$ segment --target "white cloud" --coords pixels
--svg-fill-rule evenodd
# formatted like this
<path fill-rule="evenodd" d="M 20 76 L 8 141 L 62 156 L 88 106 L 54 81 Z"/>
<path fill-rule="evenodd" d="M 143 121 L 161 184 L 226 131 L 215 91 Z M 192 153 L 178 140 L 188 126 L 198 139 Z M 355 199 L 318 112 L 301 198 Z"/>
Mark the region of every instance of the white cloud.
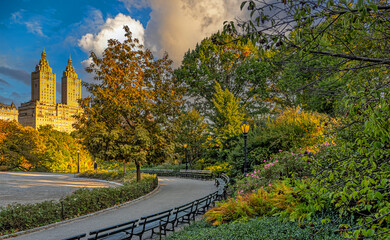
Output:
<path fill-rule="evenodd" d="M 82 50 L 89 53 L 91 50 L 100 57 L 107 46 L 107 41 L 110 39 L 116 39 L 122 42 L 125 38 L 125 32 L 123 28 L 124 25 L 127 25 L 132 33 L 134 38 L 140 39 L 139 40 L 142 45 L 144 41 L 144 29 L 142 25 L 139 21 L 133 19 L 129 16 L 120 13 L 114 18 L 108 18 L 102 25 L 98 27 L 98 34 L 88 33 L 82 36 L 78 43 Z M 82 62 L 85 64 L 90 60 L 86 60 Z"/>
<path fill-rule="evenodd" d="M 91 31 L 83 36 L 79 41 L 79 46 L 86 52 L 93 51 L 100 55 L 107 46 L 107 40 L 111 38 L 115 38 L 121 41 L 125 38 L 124 35 L 123 25 L 128 25 L 133 33 L 133 37 L 137 38 L 158 57 L 161 57 L 164 52 L 168 52 L 169 56 L 174 62 L 175 67 L 180 64 L 185 52 L 189 49 L 192 49 L 206 37 L 210 36 L 223 28 L 223 22 L 233 20 L 237 17 L 242 17 L 243 14 L 240 10 L 240 4 L 242 0 L 163 0 L 118 0 L 125 5 L 130 13 L 133 9 L 151 8 L 150 19 L 145 30 L 140 22 L 133 19 L 129 16 L 123 14 L 119 14 L 114 18 L 108 18 L 105 23 L 101 25 L 97 34 L 93 34 Z M 91 60 L 84 60 L 85 65 Z"/>
<path fill-rule="evenodd" d="M 241 0 L 166 0 L 162 1 L 158 0 L 149 0 L 152 11 L 150 15 L 150 20 L 147 25 L 145 35 L 145 46 L 150 49 L 160 57 L 166 50 L 177 67 L 180 64 L 186 50 L 195 48 L 196 44 L 205 38 L 210 36 L 223 28 L 223 21 L 231 20 L 241 15 L 240 6 Z"/>
<path fill-rule="evenodd" d="M 34 17 L 27 20 L 25 20 L 25 15 L 26 11 L 22 9 L 23 10 L 17 11 L 19 12 L 12 13 L 11 18 L 14 23 L 25 25 L 28 31 L 32 33 L 43 37 L 47 37 L 42 31 L 42 23 L 39 18 Z"/>
<path fill-rule="evenodd" d="M 93 61 L 91 57 L 90 57 L 87 59 L 82 61 L 81 63 L 84 68 L 89 67 Z"/>
<path fill-rule="evenodd" d="M 150 1 L 148 0 L 120 0 L 118 1 L 123 2 L 128 11 L 131 12 L 134 8 L 139 9 L 146 8 L 150 6 Z"/>

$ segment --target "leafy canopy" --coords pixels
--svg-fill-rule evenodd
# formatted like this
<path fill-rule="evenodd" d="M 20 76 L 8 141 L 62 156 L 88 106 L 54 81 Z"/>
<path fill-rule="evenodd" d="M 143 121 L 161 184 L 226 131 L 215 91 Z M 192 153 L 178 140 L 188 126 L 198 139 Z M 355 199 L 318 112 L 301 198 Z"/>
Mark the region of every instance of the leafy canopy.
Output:
<path fill-rule="evenodd" d="M 133 39 L 129 28 L 125 26 L 126 40 L 122 43 L 114 39 L 110 39 L 102 57 L 97 56 L 94 52 L 91 53 L 92 63 L 86 70 L 94 75 L 95 83 L 84 83 L 91 95 L 80 102 L 85 112 L 80 119 L 78 126 L 80 132 L 84 138 L 84 142 L 90 151 L 97 157 L 107 160 L 120 160 L 126 162 L 134 161 L 138 169 L 145 162 L 161 162 L 171 157 L 174 149 L 173 138 L 175 131 L 173 124 L 176 120 L 181 102 L 180 91 L 171 67 L 172 62 L 165 53 L 162 59 L 155 60 L 149 50 L 144 48 L 137 39 Z"/>

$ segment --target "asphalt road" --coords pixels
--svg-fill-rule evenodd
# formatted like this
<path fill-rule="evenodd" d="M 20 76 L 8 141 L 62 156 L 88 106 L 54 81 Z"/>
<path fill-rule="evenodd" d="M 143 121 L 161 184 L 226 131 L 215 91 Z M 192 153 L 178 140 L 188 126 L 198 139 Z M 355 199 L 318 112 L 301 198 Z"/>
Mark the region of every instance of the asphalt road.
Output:
<path fill-rule="evenodd" d="M 166 209 L 173 208 L 180 205 L 202 197 L 216 190 L 216 188 L 213 181 L 205 181 L 179 178 L 163 177 L 159 177 L 160 189 L 149 197 L 145 199 L 117 208 L 89 217 L 61 224 L 60 224 L 55 227 L 27 234 L 12 238 L 12 239 L 23 240 L 56 240 L 82 233 L 117 224 L 134 219 L 137 219 L 143 216 L 161 211 Z"/>

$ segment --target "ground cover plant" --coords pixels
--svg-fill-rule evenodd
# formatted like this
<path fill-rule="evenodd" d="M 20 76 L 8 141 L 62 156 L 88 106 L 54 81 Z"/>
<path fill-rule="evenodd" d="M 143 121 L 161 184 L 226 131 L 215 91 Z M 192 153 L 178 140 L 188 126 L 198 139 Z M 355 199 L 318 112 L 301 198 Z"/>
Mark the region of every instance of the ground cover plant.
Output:
<path fill-rule="evenodd" d="M 125 178 L 123 186 L 108 188 L 86 189 L 84 188 L 77 190 L 73 193 L 63 198 L 59 201 L 45 201 L 41 203 L 31 204 L 15 204 L 0 208 L 0 235 L 4 235 L 19 231 L 25 230 L 76 217 L 101 210 L 110 207 L 138 198 L 155 189 L 158 183 L 156 175 L 142 174 L 141 182 L 136 182 L 136 177 L 134 173 L 129 178 Z"/>
<path fill-rule="evenodd" d="M 337 214 L 331 213 L 323 213 L 329 218 L 325 223 L 320 220 L 324 217 L 320 214 L 316 215 L 311 221 L 303 222 L 299 224 L 295 222 L 283 222 L 277 217 L 254 218 L 246 222 L 239 222 L 224 224 L 217 226 L 210 225 L 210 224 L 203 220 L 185 228 L 185 229 L 172 235 L 167 238 L 169 240 L 179 240 L 183 239 L 200 240 L 210 240 L 214 239 L 223 240 L 229 240 L 233 239 L 238 240 L 242 239 L 265 240 L 285 239 L 304 240 L 311 240 L 315 239 L 322 240 L 329 240 L 346 239 L 337 232 L 333 230 L 338 228 L 339 224 L 343 222 L 353 223 L 353 219 L 340 219 Z"/>

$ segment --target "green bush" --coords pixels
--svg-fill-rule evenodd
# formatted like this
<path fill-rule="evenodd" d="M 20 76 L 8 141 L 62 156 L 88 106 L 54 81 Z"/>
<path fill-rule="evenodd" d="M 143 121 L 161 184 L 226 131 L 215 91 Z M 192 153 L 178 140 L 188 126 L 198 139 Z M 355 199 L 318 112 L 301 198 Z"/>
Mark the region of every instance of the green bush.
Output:
<path fill-rule="evenodd" d="M 294 151 L 285 151 L 279 150 L 279 153 L 271 155 L 268 159 L 264 159 L 262 165 L 254 165 L 254 171 L 247 173 L 247 175 L 236 179 L 236 182 L 229 190 L 230 195 L 234 195 L 251 192 L 262 187 L 267 186 L 277 180 L 281 180 L 292 177 L 296 177 L 300 178 L 309 176 L 311 174 L 313 157 L 317 153 L 313 150 L 309 150 L 312 152 L 308 152 L 304 149 L 297 149 Z M 315 149 L 316 151 L 332 146 L 327 143 L 322 145 L 314 145 L 311 149 Z"/>
<path fill-rule="evenodd" d="M 63 198 L 58 202 L 52 201 L 47 201 L 40 203 L 23 205 L 19 204 L 10 205 L 4 208 L 0 208 L 0 235 L 8 234 L 14 232 L 29 229 L 40 226 L 83 215 L 94 212 L 126 202 L 140 197 L 153 190 L 158 184 L 156 176 L 152 175 L 143 174 L 142 180 L 138 183 L 134 181 L 127 182 L 122 186 L 111 188 L 79 189 L 70 195 Z"/>
<path fill-rule="evenodd" d="M 6 234 L 36 227 L 49 224 L 55 222 L 61 221 L 61 207 L 60 203 L 52 201 L 45 201 L 45 202 L 33 204 L 15 204 L 9 205 L 5 208 L 0 208 L 0 235 Z"/>
<path fill-rule="evenodd" d="M 304 111 L 297 108 L 287 108 L 274 119 L 270 120 L 259 127 L 254 126 L 248 134 L 247 140 L 248 168 L 253 170 L 253 166 L 264 164 L 264 160 L 277 153 L 281 150 L 284 151 L 291 151 L 292 149 L 303 148 L 316 144 L 320 144 L 332 141 L 326 138 L 326 133 L 335 126 L 337 126 L 337 121 L 326 116 L 326 115 L 313 112 Z M 242 171 L 244 163 L 244 142 L 242 136 L 240 139 L 229 152 L 227 157 L 229 164 L 233 166 L 232 173 L 233 176 L 239 175 Z"/>
<path fill-rule="evenodd" d="M 114 170 L 109 171 L 105 170 L 93 171 L 95 170 L 89 170 L 91 171 L 86 171 L 78 174 L 77 176 L 83 178 L 89 178 L 100 179 L 110 181 L 121 180 L 123 177 L 123 172 L 113 171 Z"/>
<path fill-rule="evenodd" d="M 345 239 L 338 234 L 337 230 L 342 222 L 347 222 L 353 226 L 352 219 L 340 219 L 337 214 L 329 213 L 324 214 L 319 214 L 310 221 L 305 223 L 283 222 L 277 217 L 268 217 L 253 219 L 247 222 L 241 223 L 233 223 L 225 224 L 215 227 L 203 220 L 188 227 L 183 230 L 172 235 L 166 238 L 168 240 L 185 240 L 189 239 L 194 240 L 211 240 L 215 239 L 222 240 L 231 240 L 250 239 L 273 240 L 277 239 L 312 240 L 314 239 L 329 240 Z M 328 220 L 325 222 L 321 221 L 325 216 Z"/>

